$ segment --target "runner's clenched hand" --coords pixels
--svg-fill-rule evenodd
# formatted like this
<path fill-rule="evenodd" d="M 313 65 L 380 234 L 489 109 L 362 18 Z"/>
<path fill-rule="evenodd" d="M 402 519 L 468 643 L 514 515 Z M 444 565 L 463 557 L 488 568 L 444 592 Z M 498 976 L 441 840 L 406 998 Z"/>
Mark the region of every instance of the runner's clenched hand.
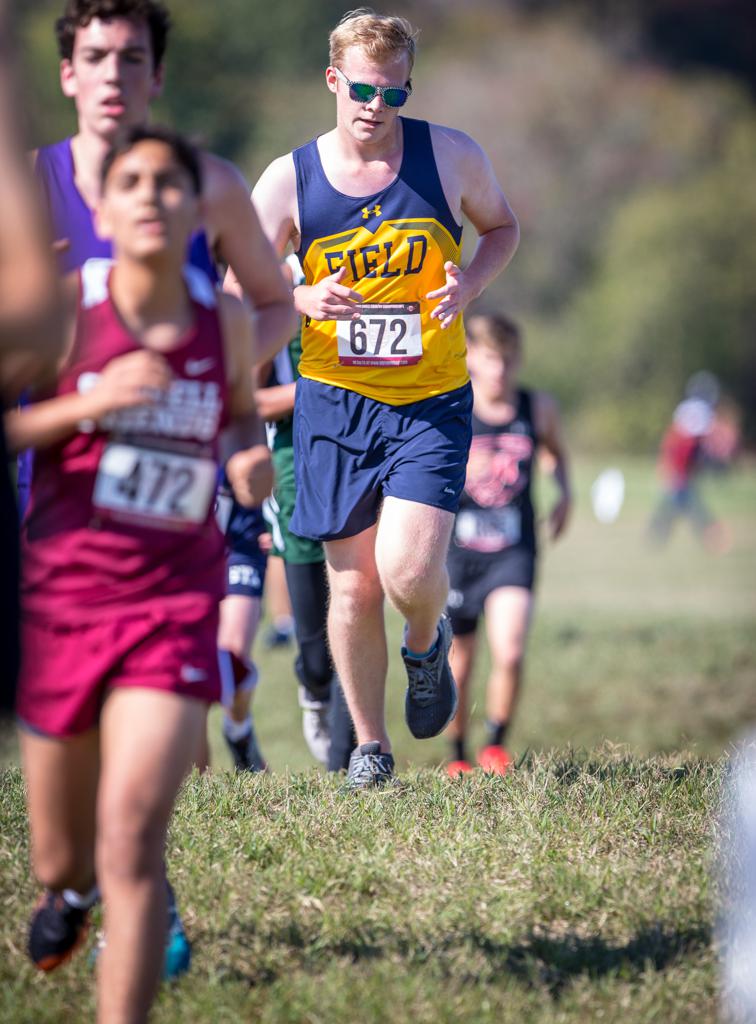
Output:
<path fill-rule="evenodd" d="M 298 311 L 316 321 L 333 320 L 349 320 L 359 318 L 360 312 L 357 304 L 363 301 L 362 295 L 341 283 L 346 273 L 346 269 L 343 265 L 338 271 L 312 286 L 302 285 L 295 289 L 295 302 Z"/>

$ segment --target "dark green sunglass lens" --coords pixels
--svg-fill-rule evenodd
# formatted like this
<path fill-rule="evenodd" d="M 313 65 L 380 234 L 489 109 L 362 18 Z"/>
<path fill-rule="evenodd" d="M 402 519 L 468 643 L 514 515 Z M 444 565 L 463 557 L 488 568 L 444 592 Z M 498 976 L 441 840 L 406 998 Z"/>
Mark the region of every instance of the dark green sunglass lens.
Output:
<path fill-rule="evenodd" d="M 376 94 L 376 88 L 370 84 L 358 83 L 353 83 L 350 88 L 351 98 L 356 101 L 363 103 L 368 103 L 372 101 Z"/>
<path fill-rule="evenodd" d="M 404 105 L 408 96 L 406 89 L 396 88 L 388 88 L 384 91 L 383 96 L 384 102 L 391 107 L 400 107 Z"/>

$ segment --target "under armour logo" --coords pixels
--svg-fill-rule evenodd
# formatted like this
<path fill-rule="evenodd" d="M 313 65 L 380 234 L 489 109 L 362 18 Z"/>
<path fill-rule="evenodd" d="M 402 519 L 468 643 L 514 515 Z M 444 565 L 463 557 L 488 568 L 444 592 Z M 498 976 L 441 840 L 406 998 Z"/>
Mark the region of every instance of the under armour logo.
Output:
<path fill-rule="evenodd" d="M 378 203 L 372 208 L 372 213 L 377 217 L 381 216 L 381 207 Z M 370 215 L 371 211 L 368 207 L 364 207 L 362 210 L 363 219 L 367 219 Z"/>

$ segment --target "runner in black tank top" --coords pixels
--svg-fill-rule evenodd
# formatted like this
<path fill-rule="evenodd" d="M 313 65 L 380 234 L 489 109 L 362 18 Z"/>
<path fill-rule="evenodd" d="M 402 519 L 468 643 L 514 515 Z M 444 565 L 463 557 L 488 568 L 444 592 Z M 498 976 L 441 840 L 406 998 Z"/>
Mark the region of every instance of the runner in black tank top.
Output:
<path fill-rule="evenodd" d="M 459 712 L 448 730 L 453 749 L 448 771 L 453 775 L 472 768 L 466 756 L 465 741 L 469 681 L 476 647 L 476 631 L 479 617 L 484 614 L 491 648 L 492 669 L 487 692 L 488 743 L 478 756 L 478 763 L 486 770 L 503 774 L 511 762 L 504 741 L 518 692 L 531 611 L 537 548 L 535 516 L 531 492 L 535 455 L 541 447 L 553 457 L 553 474 L 561 495 L 550 516 L 553 536 L 558 536 L 566 524 L 570 501 L 565 452 L 556 404 L 547 394 L 517 388 L 516 379 L 522 346 L 518 328 L 503 316 L 472 316 L 467 323 L 468 357 L 474 388 L 473 438 L 464 490 L 449 551 L 450 587 L 448 609 L 455 640 L 450 661 L 459 691 Z"/>

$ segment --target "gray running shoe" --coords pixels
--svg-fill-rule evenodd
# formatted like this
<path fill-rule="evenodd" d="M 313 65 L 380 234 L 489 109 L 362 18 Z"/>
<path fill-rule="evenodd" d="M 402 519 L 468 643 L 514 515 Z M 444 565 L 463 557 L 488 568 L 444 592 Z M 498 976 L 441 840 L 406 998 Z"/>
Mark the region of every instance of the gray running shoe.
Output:
<path fill-rule="evenodd" d="M 458 703 L 456 686 L 448 661 L 448 654 L 452 639 L 451 625 L 447 615 L 442 615 L 439 625 L 437 650 L 428 657 L 420 660 L 409 657 L 406 647 L 402 646 L 402 654 L 408 674 L 408 686 L 405 698 L 405 719 L 412 735 L 418 739 L 431 738 L 441 733 L 455 715 Z"/>
<path fill-rule="evenodd" d="M 238 740 L 232 740 L 224 734 L 225 739 L 237 771 L 263 772 L 267 770 L 267 764 L 262 755 L 259 748 L 254 728 L 253 726 L 249 732 Z"/>
<path fill-rule="evenodd" d="M 310 696 L 304 686 L 299 685 L 299 704 L 302 711 L 302 725 L 303 735 L 312 756 L 319 762 L 324 765 L 328 764 L 331 741 L 329 714 L 330 706 L 330 701 L 316 700 Z"/>
<path fill-rule="evenodd" d="M 381 753 L 379 742 L 375 741 L 360 745 L 355 748 L 350 757 L 346 786 L 351 789 L 363 789 L 381 786 L 394 781 L 394 757 L 389 753 Z"/>

